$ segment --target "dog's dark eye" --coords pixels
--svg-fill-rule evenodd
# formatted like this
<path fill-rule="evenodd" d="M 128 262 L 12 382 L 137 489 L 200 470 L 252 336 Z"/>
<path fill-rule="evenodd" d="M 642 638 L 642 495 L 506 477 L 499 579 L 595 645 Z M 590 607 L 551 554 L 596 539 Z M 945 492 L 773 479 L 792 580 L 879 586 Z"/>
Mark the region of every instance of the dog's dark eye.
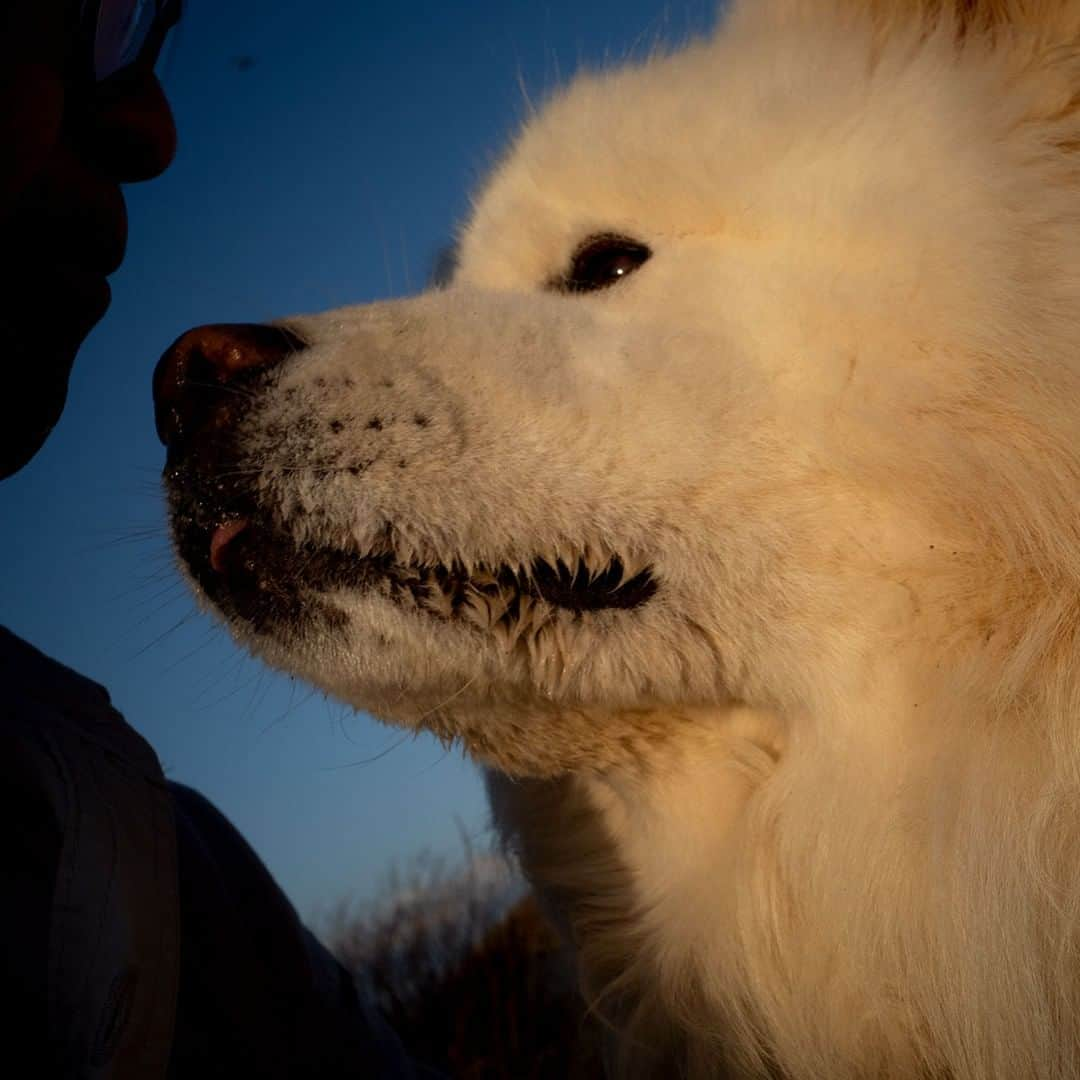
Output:
<path fill-rule="evenodd" d="M 559 291 L 570 292 L 589 292 L 606 288 L 620 281 L 634 272 L 651 256 L 651 250 L 645 245 L 628 237 L 612 234 L 602 234 L 587 238 L 576 250 L 567 273 L 551 282 L 551 287 Z"/>

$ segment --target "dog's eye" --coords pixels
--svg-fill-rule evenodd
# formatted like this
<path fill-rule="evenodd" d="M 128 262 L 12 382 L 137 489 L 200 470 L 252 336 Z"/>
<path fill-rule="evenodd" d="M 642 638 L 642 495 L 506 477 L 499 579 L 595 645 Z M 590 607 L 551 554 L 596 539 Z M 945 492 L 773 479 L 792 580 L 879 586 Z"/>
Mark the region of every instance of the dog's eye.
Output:
<path fill-rule="evenodd" d="M 612 234 L 603 234 L 589 237 L 576 250 L 567 273 L 551 282 L 550 287 L 562 292 L 590 292 L 609 287 L 633 273 L 651 256 L 651 250 L 645 245 L 628 237 Z"/>

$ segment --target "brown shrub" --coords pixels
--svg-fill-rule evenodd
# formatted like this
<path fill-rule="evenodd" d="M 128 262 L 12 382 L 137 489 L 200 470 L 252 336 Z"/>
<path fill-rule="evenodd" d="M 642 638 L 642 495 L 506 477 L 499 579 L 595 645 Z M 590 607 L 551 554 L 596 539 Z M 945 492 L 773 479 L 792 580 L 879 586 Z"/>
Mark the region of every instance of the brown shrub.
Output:
<path fill-rule="evenodd" d="M 410 888 L 394 888 L 389 901 L 357 917 L 340 910 L 328 935 L 333 950 L 355 976 L 362 993 L 375 1003 L 414 1058 L 460 1080 L 551 1080 L 602 1075 L 595 1051 L 595 1033 L 566 968 L 557 937 L 534 899 L 505 874 L 491 873 L 492 861 L 474 860 L 464 875 L 446 876 L 439 865 L 429 863 L 413 874 Z"/>

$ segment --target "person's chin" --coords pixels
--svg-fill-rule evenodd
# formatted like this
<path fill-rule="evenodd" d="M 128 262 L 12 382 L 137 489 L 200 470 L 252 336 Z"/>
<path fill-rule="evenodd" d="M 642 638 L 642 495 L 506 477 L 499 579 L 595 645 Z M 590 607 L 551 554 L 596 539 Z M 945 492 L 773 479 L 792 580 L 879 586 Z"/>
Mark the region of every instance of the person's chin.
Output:
<path fill-rule="evenodd" d="M 71 368 L 82 342 L 106 312 L 112 295 L 105 274 L 73 265 L 28 268 L 0 294 L 0 321 L 8 392 L 0 396 L 0 479 L 20 470 L 38 452 L 59 419 L 65 404 Z"/>
<path fill-rule="evenodd" d="M 105 273 L 101 270 L 85 268 L 74 264 L 65 264 L 42 270 L 38 279 L 36 293 L 48 306 L 50 297 L 56 297 L 56 307 L 53 313 L 56 323 L 57 336 L 78 346 L 105 314 L 111 301 L 111 288 Z"/>

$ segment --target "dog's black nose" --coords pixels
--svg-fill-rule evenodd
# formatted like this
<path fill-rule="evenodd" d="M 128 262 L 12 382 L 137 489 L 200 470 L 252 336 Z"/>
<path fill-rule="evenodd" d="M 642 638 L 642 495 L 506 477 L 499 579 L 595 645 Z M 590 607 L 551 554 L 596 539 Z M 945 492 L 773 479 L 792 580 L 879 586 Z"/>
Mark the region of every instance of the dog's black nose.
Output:
<path fill-rule="evenodd" d="M 249 396 L 237 384 L 253 373 L 269 368 L 305 347 L 304 342 L 287 327 L 258 324 L 218 324 L 198 327 L 183 334 L 165 353 L 157 364 L 153 378 L 156 428 L 160 439 L 171 451 L 200 431 L 230 424 L 236 409 Z"/>

